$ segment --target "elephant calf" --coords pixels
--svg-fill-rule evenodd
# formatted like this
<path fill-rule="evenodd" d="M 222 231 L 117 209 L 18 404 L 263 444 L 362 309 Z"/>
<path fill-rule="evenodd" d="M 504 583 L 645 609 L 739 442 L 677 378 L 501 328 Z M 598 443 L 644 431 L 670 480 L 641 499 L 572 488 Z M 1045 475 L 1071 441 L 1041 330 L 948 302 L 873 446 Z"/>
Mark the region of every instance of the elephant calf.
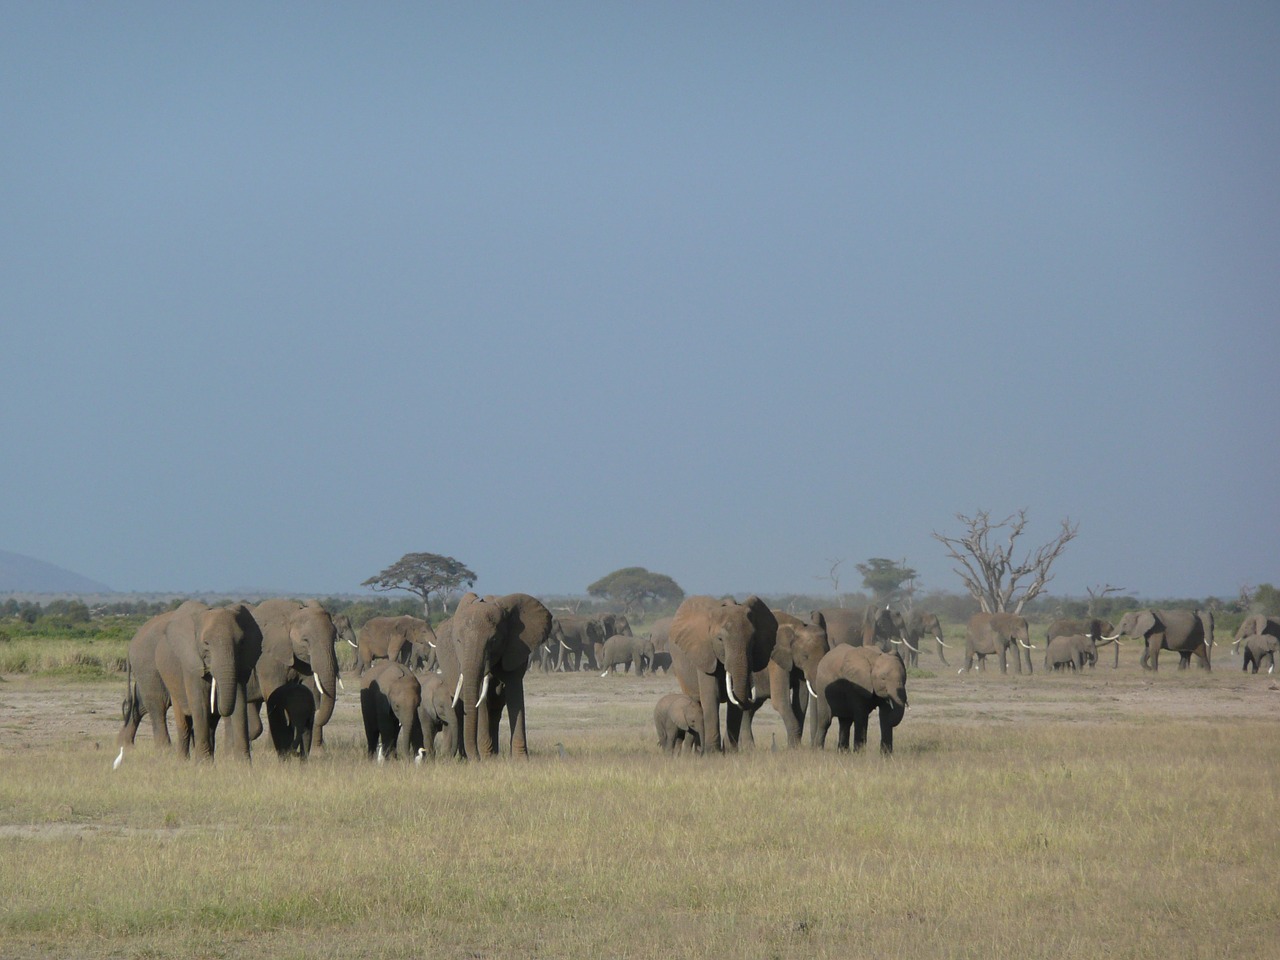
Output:
<path fill-rule="evenodd" d="M 361 682 L 360 701 L 369 757 L 381 757 L 398 754 L 406 758 L 414 758 L 423 746 L 423 734 L 418 712 L 422 702 L 422 692 L 419 680 L 407 667 L 395 661 L 388 660 L 377 662 L 365 672 Z"/>
<path fill-rule="evenodd" d="M 835 647 L 819 662 L 812 682 L 817 694 L 815 710 L 814 745 L 822 749 L 833 718 L 839 721 L 838 750 L 849 750 L 850 727 L 853 729 L 853 749 L 858 750 L 865 746 L 870 713 L 874 709 L 878 714 L 881 732 L 881 753 L 891 754 L 893 750 L 893 729 L 901 722 L 907 708 L 906 667 L 897 653 L 884 653 L 874 646 L 854 647 L 842 644 Z"/>
<path fill-rule="evenodd" d="M 603 669 L 601 676 L 605 676 L 617 666 L 622 665 L 626 671 L 635 662 L 637 676 L 642 675 L 647 664 L 652 664 L 655 652 L 653 641 L 648 639 L 623 635 L 615 635 L 608 638 L 602 646 L 598 656 L 599 664 Z"/>
<path fill-rule="evenodd" d="M 1280 649 L 1280 641 L 1277 637 L 1265 634 L 1258 634 L 1245 638 L 1241 641 L 1243 652 L 1243 670 L 1248 671 L 1251 664 L 1253 673 L 1257 673 L 1263 659 L 1271 658 L 1267 673 L 1274 672 L 1277 654 Z"/>
<path fill-rule="evenodd" d="M 443 751 L 446 758 L 458 754 L 458 732 L 457 713 L 453 706 L 453 691 L 447 687 L 442 677 L 437 674 L 428 674 L 421 678 L 421 703 L 417 712 L 422 731 L 424 754 L 430 758 L 436 755 L 435 741 L 437 734 L 443 733 Z"/>
<path fill-rule="evenodd" d="M 1067 636 L 1056 636 L 1048 641 L 1045 660 L 1045 666 L 1054 670 L 1070 669 L 1075 670 L 1082 670 L 1086 664 L 1093 666 L 1097 659 L 1097 646 L 1091 636 L 1079 634 Z"/>
<path fill-rule="evenodd" d="M 299 682 L 294 681 L 282 685 L 276 689 L 266 701 L 266 712 L 269 730 L 275 750 L 281 759 L 288 759 L 295 756 L 303 760 L 307 759 L 311 748 L 316 710 L 316 703 L 314 695 L 310 688 Z"/>
<path fill-rule="evenodd" d="M 682 751 L 686 735 L 690 740 L 691 752 L 701 752 L 704 728 L 702 707 L 698 702 L 682 693 L 672 693 L 661 698 L 655 706 L 654 715 L 655 724 L 659 739 L 659 747 L 668 754 L 675 755 Z"/>

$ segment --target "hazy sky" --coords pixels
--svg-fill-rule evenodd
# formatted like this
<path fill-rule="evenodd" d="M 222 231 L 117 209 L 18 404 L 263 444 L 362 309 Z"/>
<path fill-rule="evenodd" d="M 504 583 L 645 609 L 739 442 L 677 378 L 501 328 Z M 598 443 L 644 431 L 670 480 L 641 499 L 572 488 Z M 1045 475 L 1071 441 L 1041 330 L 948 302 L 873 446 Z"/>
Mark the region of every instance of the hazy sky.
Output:
<path fill-rule="evenodd" d="M 1280 400 L 1280 4 L 1264 3 L 665 3 L 619 4 L 9 3 L 0 8 L 0 446 L 5 451 L 0 548 L 40 557 L 125 590 L 349 591 L 409 550 L 451 554 L 473 567 L 483 592 L 575 593 L 614 568 L 637 564 L 672 575 L 689 593 L 819 591 L 831 559 L 844 558 L 844 586 L 857 587 L 856 562 L 905 556 L 928 588 L 962 589 L 932 531 L 959 532 L 956 512 L 1030 510 L 1030 542 L 1051 538 L 1064 515 L 1081 525 L 1050 590 L 1074 595 L 1104 581 L 1146 596 L 1233 594 L 1241 583 L 1280 582 Z"/>

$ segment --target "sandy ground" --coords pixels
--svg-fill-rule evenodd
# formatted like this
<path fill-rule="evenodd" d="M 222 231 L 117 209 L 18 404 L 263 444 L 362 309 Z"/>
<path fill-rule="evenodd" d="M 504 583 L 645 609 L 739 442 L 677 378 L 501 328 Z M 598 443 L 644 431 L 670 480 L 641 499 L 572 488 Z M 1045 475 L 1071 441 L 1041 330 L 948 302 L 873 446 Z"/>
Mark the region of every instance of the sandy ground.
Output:
<path fill-rule="evenodd" d="M 1080 723 L 1261 720 L 1280 721 L 1280 674 L 1244 674 L 1238 658 L 1220 654 L 1212 673 L 1195 667 L 1178 671 L 1175 657 L 1167 657 L 1159 673 L 1146 672 L 1123 658 L 1119 670 L 1107 664 L 1081 674 L 1000 674 L 998 668 L 959 676 L 932 657 L 922 657 L 922 667 L 933 675 L 912 677 L 907 682 L 911 708 L 897 736 L 900 744 L 910 737 L 913 724 L 984 724 L 1034 720 Z M 559 742 L 572 751 L 575 739 L 613 729 L 633 730 L 638 740 L 652 739 L 652 707 L 659 697 L 678 688 L 673 676 L 598 675 L 590 672 L 548 675 L 532 671 L 527 678 L 530 748 L 549 753 Z M 45 748 L 70 742 L 91 743 L 101 750 L 114 750 L 125 680 L 85 683 L 9 674 L 0 678 L 0 758 L 13 751 Z M 348 684 L 326 734 L 331 743 L 359 743 L 362 736 L 354 682 Z M 754 722 L 756 743 L 763 746 L 786 742 L 782 724 L 770 705 L 763 707 Z M 144 721 L 138 741 L 151 739 L 148 724 Z"/>

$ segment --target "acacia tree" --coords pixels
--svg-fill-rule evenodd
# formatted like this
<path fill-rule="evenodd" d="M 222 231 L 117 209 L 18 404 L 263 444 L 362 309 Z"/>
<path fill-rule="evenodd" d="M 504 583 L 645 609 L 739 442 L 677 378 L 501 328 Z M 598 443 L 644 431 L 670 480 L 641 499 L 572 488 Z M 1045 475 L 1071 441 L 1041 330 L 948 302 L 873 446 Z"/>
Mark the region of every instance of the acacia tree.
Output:
<path fill-rule="evenodd" d="M 685 596 L 683 589 L 669 576 L 651 572 L 642 567 L 630 567 L 616 570 L 588 586 L 587 591 L 590 596 L 605 598 L 623 607 L 623 613 L 628 615 L 642 608 L 646 603 L 660 601 L 678 604 Z"/>
<path fill-rule="evenodd" d="M 362 585 L 379 592 L 402 590 L 415 594 L 422 599 L 425 613 L 430 613 L 430 598 L 432 594 L 440 595 L 443 609 L 447 612 L 447 599 L 450 594 L 464 586 L 469 588 L 474 585 L 477 575 L 455 558 L 428 553 L 407 553 L 402 558 L 373 577 L 363 581 Z"/>
<path fill-rule="evenodd" d="M 856 564 L 857 571 L 862 574 L 864 586 L 871 592 L 877 605 L 896 600 L 909 600 L 914 591 L 914 581 L 918 573 L 906 565 L 905 559 L 898 563 L 885 558 L 870 558 L 866 563 Z"/>
<path fill-rule="evenodd" d="M 1078 535 L 1078 525 L 1064 519 L 1057 537 L 1033 551 L 1029 551 L 1019 560 L 1013 559 L 1018 540 L 1024 533 L 1028 522 L 1027 511 L 1023 508 L 1001 521 L 992 523 L 989 511 L 979 510 L 972 517 L 961 514 L 955 515 L 966 527 L 964 534 L 958 537 L 949 537 L 935 532 L 931 535 L 946 547 L 948 555 L 961 565 L 954 570 L 962 579 L 969 593 L 987 613 L 1010 611 L 1020 613 L 1026 604 L 1040 593 L 1052 578 L 1051 567 L 1068 543 Z"/>

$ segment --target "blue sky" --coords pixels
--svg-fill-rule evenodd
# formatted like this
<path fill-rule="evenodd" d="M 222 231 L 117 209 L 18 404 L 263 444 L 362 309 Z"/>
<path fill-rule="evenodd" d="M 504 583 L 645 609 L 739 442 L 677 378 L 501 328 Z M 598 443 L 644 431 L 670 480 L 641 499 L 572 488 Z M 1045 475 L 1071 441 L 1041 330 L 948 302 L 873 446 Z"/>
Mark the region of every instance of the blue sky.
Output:
<path fill-rule="evenodd" d="M 1148 596 L 1233 594 L 1242 583 L 1279 582 L 1275 362 L 1280 353 L 1280 6 L 1232 3 L 967 4 L 8 4 L 0 14 L 0 273 L 0 444 L 6 452 L 0 547 L 42 558 L 125 590 L 348 591 L 407 551 L 445 552 L 469 563 L 485 592 L 572 593 L 621 565 L 668 572 L 690 592 L 819 591 L 831 557 L 852 565 L 873 556 L 907 558 L 927 588 L 962 588 L 932 531 L 958 532 L 956 512 L 1030 510 L 1029 542 L 1049 539 L 1064 515 L 1081 524 L 1050 591 L 1073 594 L 1105 582 Z"/>

